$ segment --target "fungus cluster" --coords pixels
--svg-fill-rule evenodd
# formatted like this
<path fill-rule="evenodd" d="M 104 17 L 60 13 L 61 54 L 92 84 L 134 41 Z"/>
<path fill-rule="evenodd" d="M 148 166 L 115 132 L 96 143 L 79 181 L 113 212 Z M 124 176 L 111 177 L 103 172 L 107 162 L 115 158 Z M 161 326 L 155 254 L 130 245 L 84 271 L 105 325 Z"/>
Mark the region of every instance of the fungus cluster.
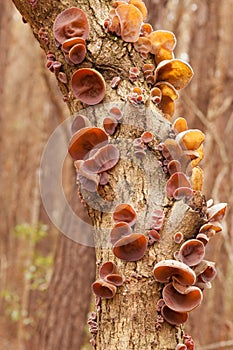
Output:
<path fill-rule="evenodd" d="M 91 127 L 89 121 L 85 116 L 77 115 L 73 122 L 71 128 L 74 133 L 70 141 L 68 151 L 75 162 L 75 166 L 77 171 L 77 177 L 83 188 L 91 192 L 96 192 L 98 188 L 99 184 L 106 184 L 108 181 L 107 171 L 116 165 L 119 159 L 119 150 L 113 145 L 108 143 L 108 136 L 102 128 Z"/>
<path fill-rule="evenodd" d="M 126 42 L 133 43 L 134 48 L 141 56 L 145 61 L 150 53 L 154 60 L 154 64 L 145 63 L 142 69 L 144 77 L 148 85 L 152 88 L 150 94 L 152 102 L 170 119 L 174 113 L 174 103 L 179 97 L 177 90 L 182 89 L 188 85 L 193 75 L 193 71 L 190 65 L 186 62 L 180 59 L 176 59 L 173 52 L 176 45 L 176 38 L 173 32 L 165 30 L 158 30 L 154 31 L 151 25 L 145 22 L 147 15 L 147 10 L 145 5 L 142 0 L 127 0 L 123 1 L 115 1 L 107 19 L 103 22 L 106 32 L 110 32 L 122 38 Z M 135 83 L 140 72 L 137 67 L 130 67 L 130 81 Z M 135 99 L 129 98 L 131 102 L 135 103 Z"/>
<path fill-rule="evenodd" d="M 135 223 L 137 219 L 137 215 L 134 209 L 130 204 L 122 203 L 117 206 L 114 211 L 113 215 L 113 219 L 115 223 L 110 233 L 110 241 L 113 246 L 113 252 L 116 257 L 122 260 L 127 261 L 137 261 L 143 257 L 147 248 L 147 239 L 143 234 L 139 233 L 133 233 L 132 227 Z"/>
<path fill-rule="evenodd" d="M 205 247 L 209 240 L 215 233 L 220 231 L 220 222 L 223 218 L 226 210 L 226 203 L 222 203 L 214 205 L 207 209 L 207 218 L 208 222 L 201 227 L 196 237 L 183 242 L 180 247 L 179 251 L 175 255 L 175 260 L 163 260 L 155 264 L 153 272 L 156 281 L 165 284 L 162 293 L 162 300 L 159 300 L 158 312 L 169 324 L 177 326 L 183 323 L 187 320 L 189 312 L 200 305 L 203 299 L 203 290 L 206 288 L 211 288 L 211 281 L 215 278 L 216 274 L 215 264 L 210 261 L 204 260 L 205 254 Z M 180 244 L 184 238 L 182 232 L 177 232 L 174 237 L 177 239 L 176 243 Z M 206 238 L 202 235 L 204 231 Z"/>
<path fill-rule="evenodd" d="M 124 281 L 123 277 L 119 274 L 117 272 L 117 268 L 114 262 L 109 261 L 104 263 L 103 263 L 99 271 L 99 279 L 95 281 L 92 285 L 92 289 L 95 295 L 103 299 L 109 299 L 113 298 L 116 293 L 118 287 L 122 285 Z"/>
<path fill-rule="evenodd" d="M 146 131 L 142 133 L 141 137 L 137 138 L 133 141 L 134 151 L 134 155 L 138 158 L 142 159 L 143 158 L 146 156 L 146 152 L 145 152 L 149 143 L 152 142 L 154 137 L 152 133 L 148 131 Z"/>
<path fill-rule="evenodd" d="M 121 110 L 117 107 L 112 107 L 109 111 L 109 116 L 104 118 L 103 123 L 103 125 L 104 129 L 108 135 L 112 136 L 114 134 L 119 123 L 122 120 L 123 116 Z"/>

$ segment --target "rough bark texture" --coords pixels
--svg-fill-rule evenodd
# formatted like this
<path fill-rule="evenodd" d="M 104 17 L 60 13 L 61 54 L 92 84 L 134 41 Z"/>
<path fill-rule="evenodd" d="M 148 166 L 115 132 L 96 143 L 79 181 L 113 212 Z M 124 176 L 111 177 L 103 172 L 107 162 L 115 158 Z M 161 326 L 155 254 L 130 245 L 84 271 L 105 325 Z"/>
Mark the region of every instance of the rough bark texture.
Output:
<path fill-rule="evenodd" d="M 97 350 L 136 349 L 147 350 L 151 349 L 166 350 L 173 350 L 182 335 L 181 328 L 177 329 L 164 323 L 160 332 L 156 331 L 156 303 L 161 293 L 161 285 L 155 282 L 152 275 L 153 263 L 165 258 L 172 258 L 174 251 L 178 248 L 173 241 L 173 235 L 177 230 L 181 230 L 186 238 L 191 237 L 196 233 L 203 222 L 203 198 L 197 195 L 191 208 L 181 201 L 177 203 L 167 202 L 164 189 L 166 179 L 158 163 L 159 155 L 155 150 L 155 144 L 167 137 L 170 129 L 168 121 L 148 102 L 149 90 L 142 77 L 136 85 L 145 87 L 145 108 L 134 107 L 128 103 L 124 107 L 124 116 L 123 123 L 111 142 L 118 144 L 121 155 L 120 163 L 110 173 L 109 185 L 100 190 L 99 194 L 102 200 L 96 210 L 96 197 L 83 192 L 83 196 L 87 202 L 90 215 L 94 222 L 96 231 L 97 259 L 98 266 L 103 262 L 110 259 L 116 261 L 119 270 L 127 278 L 123 287 L 119 288 L 116 298 L 111 301 L 102 301 L 100 311 L 98 315 L 99 329 L 96 341 Z M 52 50 L 55 54 L 57 59 L 63 63 L 63 69 L 67 74 L 69 80 L 75 68 L 69 67 L 65 62 L 60 50 L 55 47 L 52 35 L 52 24 L 57 14 L 69 6 L 77 6 L 85 10 L 90 22 L 91 32 L 87 44 L 88 51 L 86 61 L 80 67 L 87 65 L 98 69 L 103 75 L 107 84 L 107 93 L 104 102 L 125 100 L 127 94 L 133 85 L 128 78 L 130 67 L 135 66 L 142 67 L 143 59 L 132 49 L 132 45 L 125 43 L 113 36 L 107 35 L 103 29 L 103 21 L 107 17 L 110 1 L 52 1 L 48 4 L 46 0 L 38 1 L 37 6 L 33 9 L 23 0 L 13 0 L 25 19 L 30 24 L 35 35 L 40 42 L 45 51 Z M 135 226 L 135 231 L 144 233 L 149 228 L 151 211 L 156 208 L 165 208 L 166 216 L 161 242 L 150 248 L 143 259 L 136 263 L 125 263 L 115 259 L 107 243 L 109 239 L 109 229 L 113 225 L 112 214 L 114 203 L 128 202 L 133 205 L 138 215 L 138 220 Z M 145 130 L 152 130 L 156 140 L 147 153 L 147 157 L 142 161 L 136 160 L 133 154 L 133 148 L 132 141 Z M 101 117 L 107 114 L 106 106 L 101 106 L 89 111 L 92 122 L 100 126 L 102 122 Z M 49 40 L 49 45 L 45 46 L 38 36 L 40 27 L 46 28 Z M 117 91 L 111 89 L 109 84 L 112 78 L 120 74 L 122 81 Z M 71 112 L 77 111 L 80 106 L 75 100 L 69 96 L 68 103 Z M 60 84 L 61 91 L 67 97 L 69 92 L 69 85 Z M 150 57 L 146 62 L 151 62 Z"/>

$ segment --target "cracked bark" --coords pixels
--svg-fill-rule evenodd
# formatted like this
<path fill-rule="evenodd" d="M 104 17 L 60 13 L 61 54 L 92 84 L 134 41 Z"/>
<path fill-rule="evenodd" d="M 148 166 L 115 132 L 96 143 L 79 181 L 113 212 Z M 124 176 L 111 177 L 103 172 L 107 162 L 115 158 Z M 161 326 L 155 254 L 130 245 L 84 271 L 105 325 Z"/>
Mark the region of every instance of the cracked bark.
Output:
<path fill-rule="evenodd" d="M 97 275 L 100 264 L 107 260 L 112 260 L 116 262 L 118 269 L 126 278 L 125 284 L 119 288 L 116 297 L 110 301 L 102 301 L 98 317 L 99 329 L 96 340 L 96 349 L 100 350 L 131 349 L 147 350 L 151 349 L 166 350 L 173 350 L 182 335 L 182 331 L 164 323 L 159 333 L 156 329 L 156 303 L 161 295 L 161 285 L 155 282 L 152 275 L 153 266 L 158 260 L 172 258 L 174 252 L 178 249 L 173 240 L 173 234 L 179 230 L 183 232 L 186 238 L 194 236 L 203 222 L 203 199 L 199 196 L 195 197 L 196 202 L 192 204 L 192 208 L 183 202 L 169 203 L 166 198 L 165 191 L 166 178 L 159 165 L 159 155 L 154 148 L 156 144 L 167 137 L 170 129 L 170 124 L 149 101 L 149 89 L 141 76 L 136 85 L 145 88 L 145 107 L 137 108 L 127 103 L 123 105 L 124 111 L 123 123 L 111 141 L 119 147 L 121 158 L 116 167 L 110 171 L 110 180 L 108 185 L 99 190 L 98 197 L 82 191 L 82 195 L 88 204 L 88 212 L 94 223 L 96 231 L 96 243 Z M 132 45 L 123 42 L 118 38 L 104 32 L 102 24 L 108 13 L 110 6 L 110 1 L 90 1 L 53 0 L 48 3 L 44 0 L 39 1 L 34 9 L 23 0 L 12 0 L 30 26 L 45 52 L 49 50 L 55 53 L 56 59 L 62 62 L 62 67 L 68 78 L 68 85 L 58 84 L 64 96 L 68 97 L 67 103 L 72 114 L 81 109 L 82 105 L 69 95 L 69 83 L 72 73 L 77 69 L 67 65 L 61 52 L 54 44 L 52 32 L 52 24 L 57 15 L 64 9 L 71 6 L 78 6 L 84 10 L 88 16 L 91 30 L 87 43 L 87 58 L 79 67 L 88 66 L 98 69 L 104 77 L 107 85 L 107 91 L 104 102 L 121 103 L 134 85 L 128 80 L 129 68 L 133 66 L 142 67 L 143 61 L 139 54 L 133 50 Z M 151 212 L 156 208 L 163 208 L 166 212 L 165 224 L 161 234 L 162 238 L 159 243 L 149 248 L 144 258 L 137 262 L 127 264 L 114 258 L 108 244 L 109 230 L 113 226 L 112 215 L 115 203 L 130 202 L 137 211 L 138 220 L 135 226 L 135 231 L 144 233 L 149 229 Z M 144 160 L 138 160 L 134 157 L 132 141 L 145 130 L 152 130 L 155 136 L 155 141 L 150 147 Z M 88 109 L 89 117 L 95 125 L 101 126 L 103 117 L 107 112 L 106 104 L 101 104 L 97 107 Z M 49 41 L 48 45 L 43 44 L 37 33 L 41 27 L 45 28 Z M 110 86 L 111 78 L 120 74 L 121 82 L 117 90 L 112 90 Z M 147 63 L 152 62 L 152 58 L 148 57 Z"/>

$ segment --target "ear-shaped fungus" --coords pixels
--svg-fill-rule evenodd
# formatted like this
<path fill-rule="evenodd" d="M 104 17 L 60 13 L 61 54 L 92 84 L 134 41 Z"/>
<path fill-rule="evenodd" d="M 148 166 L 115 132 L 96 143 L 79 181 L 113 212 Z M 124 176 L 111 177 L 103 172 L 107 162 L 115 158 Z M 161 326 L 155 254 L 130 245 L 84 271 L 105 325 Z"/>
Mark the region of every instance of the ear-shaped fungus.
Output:
<path fill-rule="evenodd" d="M 170 116 L 170 117 L 173 116 L 175 109 L 174 101 L 179 97 L 178 93 L 172 84 L 171 84 L 167 82 L 160 82 L 155 85 L 155 86 L 161 90 L 162 96 L 161 100 L 158 106 L 162 111 L 164 113 Z"/>
<path fill-rule="evenodd" d="M 119 19 L 121 31 L 121 36 L 124 41 L 129 42 L 136 42 L 139 38 L 141 25 L 143 21 L 143 17 L 141 11 L 133 5 L 131 4 L 122 4 L 116 8 L 116 13 Z"/>
<path fill-rule="evenodd" d="M 117 205 L 114 211 L 113 216 L 114 221 L 118 223 L 118 222 L 122 222 L 122 221 L 127 223 L 131 226 L 133 226 L 135 223 L 137 219 L 137 215 L 135 211 L 131 205 L 123 203 L 124 204 L 121 204 Z"/>
<path fill-rule="evenodd" d="M 155 71 L 156 80 L 157 82 L 161 81 L 165 81 L 171 84 L 178 90 L 183 88 L 187 86 L 191 79 L 193 75 L 193 71 L 190 65 L 187 63 L 179 59 L 173 59 L 171 60 L 165 60 L 160 62 L 157 67 Z"/>
<path fill-rule="evenodd" d="M 191 185 L 186 175 L 182 172 L 177 172 L 173 174 L 172 174 L 166 184 L 166 191 L 168 195 L 169 196 L 173 196 L 175 194 L 177 198 L 179 194 L 179 192 L 177 192 L 175 193 L 176 190 L 184 191 L 184 193 L 186 193 L 184 189 L 191 189 Z"/>
<path fill-rule="evenodd" d="M 143 17 L 143 20 L 144 22 L 147 16 L 147 9 L 143 1 L 139 0 L 129 0 L 129 2 L 128 3 L 133 5 L 141 12 Z"/>
<path fill-rule="evenodd" d="M 110 233 L 110 240 L 113 245 L 121 238 L 126 235 L 128 235 L 132 233 L 132 230 L 129 224 L 125 222 L 119 222 L 115 224 Z"/>
<path fill-rule="evenodd" d="M 80 114 L 79 114 L 77 115 L 76 115 L 73 121 L 71 126 L 71 130 L 72 134 L 76 133 L 78 131 L 83 128 L 92 126 L 88 118 Z"/>
<path fill-rule="evenodd" d="M 68 149 L 71 156 L 74 160 L 81 160 L 85 158 L 85 157 L 90 151 L 91 150 L 96 147 L 100 147 L 106 145 L 108 142 L 108 137 L 107 135 L 102 129 L 94 127 L 85 127 L 75 133 L 72 137 L 70 141 Z"/>
<path fill-rule="evenodd" d="M 186 312 L 177 312 L 172 310 L 166 305 L 164 305 L 161 309 L 161 314 L 163 317 L 167 322 L 168 323 L 175 326 L 178 326 L 186 322 L 188 318 L 188 313 Z"/>
<path fill-rule="evenodd" d="M 62 44 L 65 40 L 76 37 L 80 37 L 84 39 L 88 38 L 89 32 L 89 26 L 87 17 L 85 13 L 80 9 L 75 7 L 71 7 L 61 12 L 56 18 L 53 27 L 53 31 L 56 41 Z"/>
<path fill-rule="evenodd" d="M 169 60 L 173 58 L 173 51 L 176 45 L 176 39 L 174 33 L 164 30 L 156 30 L 158 31 L 153 31 L 148 37 L 151 41 L 152 44 L 152 48 L 151 53 L 155 55 L 155 59 L 157 64 L 162 61 L 165 60 Z"/>
<path fill-rule="evenodd" d="M 72 47 L 78 44 L 81 44 L 85 46 L 86 44 L 86 40 L 82 38 L 78 37 L 73 37 L 75 38 L 71 38 L 64 41 L 62 45 L 62 51 L 66 54 L 68 54 Z"/>
<path fill-rule="evenodd" d="M 85 59 L 86 53 L 86 46 L 82 44 L 76 44 L 70 49 L 69 54 L 69 59 L 72 63 L 76 64 L 80 64 Z"/>
<path fill-rule="evenodd" d="M 150 39 L 146 37 L 139 37 L 139 39 L 134 43 L 134 47 L 136 51 L 140 53 L 143 58 L 146 58 L 148 53 L 151 51 L 152 47 Z"/>
<path fill-rule="evenodd" d="M 200 263 L 204 257 L 205 253 L 205 249 L 204 244 L 199 240 L 195 239 L 191 239 L 183 243 L 180 249 L 179 255 L 182 262 L 188 265 L 189 266 L 194 266 Z"/>
<path fill-rule="evenodd" d="M 170 281 L 171 277 L 173 277 L 174 276 L 179 283 L 185 285 L 189 285 L 189 286 L 194 284 L 196 279 L 196 276 L 193 270 L 188 266 L 182 262 L 174 260 L 163 260 L 159 262 L 154 266 L 154 268 L 153 273 L 156 280 L 162 283 L 166 283 Z"/>
<path fill-rule="evenodd" d="M 113 117 L 109 116 L 109 117 L 104 118 L 103 122 L 103 126 L 107 134 L 112 135 L 115 133 L 116 128 L 118 124 L 117 120 Z"/>
<path fill-rule="evenodd" d="M 111 274 L 115 274 L 117 270 L 115 263 L 114 263 L 110 261 L 103 263 L 100 268 L 99 272 L 100 278 L 104 279 L 107 275 Z"/>
<path fill-rule="evenodd" d="M 71 86 L 75 96 L 82 102 L 89 105 L 93 105 L 97 104 L 103 100 L 106 91 L 106 87 L 104 79 L 102 75 L 97 71 L 93 69 L 89 68 L 81 68 L 76 71 L 72 76 L 71 81 Z"/>
<path fill-rule="evenodd" d="M 162 227 L 165 216 L 165 215 L 163 211 L 164 210 L 158 209 L 154 209 L 151 216 L 152 221 L 151 224 L 151 228 L 155 230 L 160 230 Z"/>
<path fill-rule="evenodd" d="M 113 251 L 114 255 L 120 259 L 127 261 L 136 261 L 142 258 L 144 255 L 147 248 L 147 241 L 144 235 L 139 233 L 132 233 L 129 235 L 124 236 L 115 243 L 113 247 Z"/>
<path fill-rule="evenodd" d="M 168 163 L 167 168 L 170 175 L 171 175 L 177 172 L 181 172 L 181 165 L 179 161 L 177 160 L 172 160 Z"/>
<path fill-rule="evenodd" d="M 190 129 L 177 134 L 176 139 L 176 140 L 181 146 L 182 147 L 187 150 L 196 150 L 200 147 L 203 142 L 205 138 L 205 136 L 200 130 L 196 129 Z"/>
<path fill-rule="evenodd" d="M 117 289 L 118 288 L 114 285 L 110 283 L 108 283 L 103 280 L 96 280 L 92 285 L 92 289 L 95 295 L 96 295 L 101 298 L 106 299 L 110 299 L 114 297 L 116 293 Z"/>
<path fill-rule="evenodd" d="M 188 127 L 186 119 L 182 117 L 179 117 L 173 122 L 172 127 L 173 131 L 177 134 L 178 133 L 188 130 Z"/>
<path fill-rule="evenodd" d="M 99 184 L 99 176 L 98 174 L 94 174 L 87 171 L 84 170 L 82 165 L 81 165 L 78 170 L 78 174 L 77 177 L 81 184 L 82 184 L 83 188 L 90 192 L 96 192 Z"/>
<path fill-rule="evenodd" d="M 226 210 L 227 204 L 228 203 L 218 203 L 207 209 L 207 215 L 210 222 L 216 221 L 220 221 L 224 218 Z"/>
<path fill-rule="evenodd" d="M 83 168 L 87 171 L 93 173 L 100 173 L 104 171 L 106 171 L 114 167 L 117 163 L 119 159 L 119 151 L 115 146 L 111 144 L 107 144 L 99 149 L 97 151 L 93 156 L 86 160 L 83 164 Z"/>
<path fill-rule="evenodd" d="M 162 296 L 163 294 L 163 299 L 166 305 L 171 309 L 178 312 L 188 312 L 192 310 L 201 304 L 203 297 L 201 290 L 197 287 L 193 286 L 188 287 L 183 295 L 180 293 L 174 288 L 173 283 L 168 283 L 163 289 Z"/>

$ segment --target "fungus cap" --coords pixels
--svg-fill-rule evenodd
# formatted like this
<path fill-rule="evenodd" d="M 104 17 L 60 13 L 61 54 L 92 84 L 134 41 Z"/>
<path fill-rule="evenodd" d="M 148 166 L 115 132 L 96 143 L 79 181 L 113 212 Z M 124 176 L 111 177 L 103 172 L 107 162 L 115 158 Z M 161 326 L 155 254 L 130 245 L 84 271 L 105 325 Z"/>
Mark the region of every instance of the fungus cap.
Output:
<path fill-rule="evenodd" d="M 107 144 L 108 142 L 108 137 L 106 133 L 102 129 L 95 127 L 85 127 L 76 132 L 72 137 L 70 141 L 68 149 L 71 156 L 74 160 L 83 160 L 85 157 L 93 148 L 103 146 Z"/>
<path fill-rule="evenodd" d="M 176 140 L 181 146 L 182 147 L 187 150 L 196 150 L 200 147 L 203 142 L 205 138 L 205 136 L 200 130 L 196 129 L 188 129 L 190 130 L 186 130 L 177 134 L 176 139 Z"/>
<path fill-rule="evenodd" d="M 122 260 L 127 261 L 136 261 L 142 258 L 144 255 L 147 248 L 147 241 L 144 235 L 139 233 L 132 233 L 129 235 L 124 236 L 115 243 L 113 247 L 113 252 L 115 256 Z"/>
<path fill-rule="evenodd" d="M 61 44 L 66 40 L 71 38 L 78 37 L 85 39 L 89 36 L 89 26 L 87 17 L 85 13 L 80 9 L 76 7 L 72 7 L 63 11 L 57 16 L 53 25 L 53 33 L 56 40 L 58 42 Z"/>
<path fill-rule="evenodd" d="M 156 80 L 157 82 L 161 81 L 165 81 L 171 84 L 178 90 L 183 88 L 187 86 L 191 79 L 193 75 L 193 71 L 190 65 L 186 62 L 182 60 L 178 59 L 172 59 L 170 60 L 165 60 L 159 63 L 155 71 Z"/>
<path fill-rule="evenodd" d="M 89 172 L 94 173 L 100 173 L 108 170 L 114 167 L 117 163 L 119 159 L 119 151 L 115 146 L 111 144 L 107 144 L 96 151 L 94 155 L 88 159 L 84 161 L 83 166 L 84 169 Z"/>
<path fill-rule="evenodd" d="M 191 285 L 195 284 L 196 276 L 193 270 L 188 266 L 182 262 L 174 260 L 163 260 L 159 262 L 154 266 L 154 268 L 153 273 L 156 280 L 162 283 L 166 283 L 169 282 L 170 278 L 174 275 L 179 282 L 180 283 L 186 285 Z"/>
<path fill-rule="evenodd" d="M 163 290 L 162 295 L 165 303 L 168 307 L 174 311 L 181 312 L 189 312 L 200 305 L 202 301 L 203 297 L 201 290 L 197 287 L 193 286 L 188 287 L 185 292 L 185 294 L 182 294 L 177 291 L 174 287 L 172 282 L 168 284 L 163 288 Z"/>
<path fill-rule="evenodd" d="M 79 168 L 78 173 L 78 179 L 82 185 L 84 189 L 85 189 L 90 192 L 96 192 L 99 184 L 99 175 L 88 172 L 83 169 L 82 164 Z"/>
<path fill-rule="evenodd" d="M 182 117 L 178 117 L 177 120 L 176 118 L 172 125 L 172 129 L 176 134 L 184 131 L 188 130 L 188 127 L 186 119 Z"/>
<path fill-rule="evenodd" d="M 78 131 L 83 128 L 92 126 L 89 120 L 86 116 L 79 114 L 77 114 L 73 120 L 71 126 L 71 130 L 72 134 L 76 133 Z"/>
<path fill-rule="evenodd" d="M 115 274 L 117 270 L 116 264 L 114 262 L 108 261 L 104 263 L 103 263 L 100 268 L 99 273 L 100 276 L 103 280 L 107 275 L 111 274 Z"/>
<path fill-rule="evenodd" d="M 224 218 L 226 210 L 227 204 L 228 203 L 220 203 L 216 204 L 207 209 L 207 214 L 209 221 L 220 221 Z"/>
<path fill-rule="evenodd" d="M 123 203 L 118 205 L 117 205 L 114 211 L 113 215 L 113 219 L 115 222 L 119 222 L 122 221 L 127 223 L 131 226 L 134 225 L 137 219 L 137 215 L 134 209 L 130 204 Z"/>
<path fill-rule="evenodd" d="M 104 79 L 102 75 L 97 71 L 93 69 L 89 68 L 81 68 L 76 71 L 72 76 L 71 81 L 71 86 L 75 96 L 82 102 L 89 105 L 93 105 L 97 104 L 103 100 L 106 91 L 106 87 Z"/>
<path fill-rule="evenodd" d="M 62 47 L 62 51 L 66 54 L 68 54 L 70 50 L 73 46 L 77 44 L 81 44 L 85 46 L 86 42 L 85 39 L 79 37 L 76 37 L 68 39 L 67 40 L 63 42 Z"/>
<path fill-rule="evenodd" d="M 92 289 L 95 295 L 96 295 L 101 298 L 106 299 L 110 299 L 114 297 L 116 293 L 117 289 L 117 287 L 110 283 L 108 283 L 102 280 L 96 280 L 92 285 Z"/>
<path fill-rule="evenodd" d="M 186 322 L 188 318 L 188 313 L 186 312 L 178 312 L 171 310 L 167 305 L 163 305 L 161 309 L 161 314 L 167 323 L 172 324 L 170 325 L 178 326 Z"/>
<path fill-rule="evenodd" d="M 103 122 L 103 126 L 107 134 L 111 135 L 110 136 L 114 134 L 118 124 L 117 120 L 113 117 L 109 116 L 109 117 L 104 118 Z"/>
<path fill-rule="evenodd" d="M 182 172 L 177 172 L 173 174 L 172 174 L 166 184 L 166 191 L 168 195 L 169 196 L 173 196 L 175 191 L 180 188 L 187 188 L 191 189 L 191 185 L 186 175 Z"/>
<path fill-rule="evenodd" d="M 114 244 L 121 238 L 126 235 L 128 235 L 132 233 L 132 230 L 129 224 L 125 222 L 119 222 L 115 224 L 110 233 L 110 240 L 112 244 Z"/>
<path fill-rule="evenodd" d="M 118 17 L 120 22 L 121 34 L 122 39 L 127 42 L 135 42 L 139 39 L 140 33 L 141 25 L 143 21 L 143 17 L 141 11 L 133 5 L 131 4 L 122 4 L 116 8 L 116 13 Z"/>
<path fill-rule="evenodd" d="M 191 239 L 183 243 L 180 249 L 179 255 L 182 262 L 189 266 L 193 266 L 197 265 L 203 260 L 205 253 L 205 247 L 203 243 L 200 240 L 196 239 Z"/>
<path fill-rule="evenodd" d="M 107 282 L 114 285 L 114 286 L 118 286 L 117 287 L 122 285 L 124 281 L 121 275 L 117 274 L 110 274 L 106 276 L 104 277 L 106 278 L 104 278 L 106 282 Z"/>
<path fill-rule="evenodd" d="M 166 30 L 156 30 L 158 31 L 154 31 L 148 36 L 150 39 L 152 44 L 152 48 L 151 53 L 155 55 L 156 55 L 156 59 L 157 63 L 165 59 L 170 59 L 174 56 L 172 56 L 172 52 L 174 49 L 176 45 L 176 39 L 174 33 L 171 32 Z M 165 53 L 166 52 L 166 56 L 167 57 L 163 58 L 165 56 L 161 55 L 161 51 Z"/>
<path fill-rule="evenodd" d="M 72 63 L 77 64 L 78 64 L 82 63 L 85 58 L 86 54 L 86 46 L 82 44 L 76 44 L 70 49 L 69 54 L 69 59 Z"/>
<path fill-rule="evenodd" d="M 127 3 L 134 5 L 141 13 L 143 17 L 143 20 L 144 22 L 147 16 L 147 9 L 143 1 L 139 0 L 129 0 L 129 2 Z"/>

